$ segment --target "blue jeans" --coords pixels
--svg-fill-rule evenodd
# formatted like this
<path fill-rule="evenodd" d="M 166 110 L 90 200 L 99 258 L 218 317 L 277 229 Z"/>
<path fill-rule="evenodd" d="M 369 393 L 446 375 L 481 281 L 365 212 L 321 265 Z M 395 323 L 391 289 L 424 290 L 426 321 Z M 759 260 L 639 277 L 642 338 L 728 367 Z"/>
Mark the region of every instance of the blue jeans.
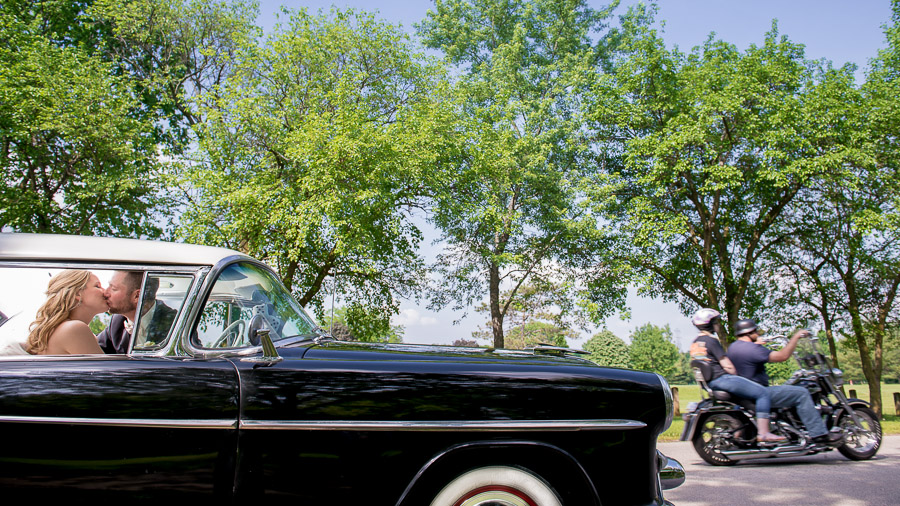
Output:
<path fill-rule="evenodd" d="M 773 407 L 784 408 L 795 407 L 798 415 L 805 426 L 810 436 L 815 437 L 827 434 L 827 428 L 815 406 L 807 389 L 796 386 L 785 385 L 768 387 L 771 395 L 771 404 Z"/>
<path fill-rule="evenodd" d="M 770 389 L 746 378 L 729 374 L 725 374 L 709 382 L 710 387 L 716 390 L 722 390 L 743 398 L 755 400 L 756 406 L 755 410 L 757 418 L 761 418 L 765 419 L 769 418 L 772 402 Z"/>

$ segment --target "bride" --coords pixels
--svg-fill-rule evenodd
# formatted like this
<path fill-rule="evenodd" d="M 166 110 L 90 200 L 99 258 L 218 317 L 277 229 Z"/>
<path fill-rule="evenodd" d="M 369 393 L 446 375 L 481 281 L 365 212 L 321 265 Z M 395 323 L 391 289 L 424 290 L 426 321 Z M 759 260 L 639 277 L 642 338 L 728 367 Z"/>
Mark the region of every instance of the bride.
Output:
<path fill-rule="evenodd" d="M 89 271 L 81 270 L 64 270 L 50 279 L 46 293 L 47 299 L 37 312 L 35 321 L 30 325 L 30 331 L 25 349 L 31 354 L 42 355 L 77 354 L 103 354 L 89 325 L 94 316 L 108 310 L 105 294 L 98 277 Z"/>

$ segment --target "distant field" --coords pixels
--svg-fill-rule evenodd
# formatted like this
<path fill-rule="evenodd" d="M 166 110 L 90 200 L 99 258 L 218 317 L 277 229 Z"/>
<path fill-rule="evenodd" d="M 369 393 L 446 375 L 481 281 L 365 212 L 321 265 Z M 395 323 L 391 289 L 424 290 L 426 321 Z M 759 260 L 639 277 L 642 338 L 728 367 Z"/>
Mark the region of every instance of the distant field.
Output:
<path fill-rule="evenodd" d="M 882 394 L 884 418 L 881 422 L 884 434 L 900 434 L 900 416 L 896 415 L 893 398 L 893 394 L 900 391 L 900 384 L 882 384 Z M 700 389 L 697 385 L 671 385 L 677 388 L 681 412 L 685 412 L 689 402 L 699 402 L 701 398 Z M 663 442 L 670 441 L 677 441 L 681 434 L 684 422 L 677 415 L 675 420 L 670 428 L 660 436 L 658 440 Z M 845 392 L 849 393 L 849 389 L 855 389 L 858 398 L 869 401 L 868 385 L 856 385 L 845 385 Z"/>

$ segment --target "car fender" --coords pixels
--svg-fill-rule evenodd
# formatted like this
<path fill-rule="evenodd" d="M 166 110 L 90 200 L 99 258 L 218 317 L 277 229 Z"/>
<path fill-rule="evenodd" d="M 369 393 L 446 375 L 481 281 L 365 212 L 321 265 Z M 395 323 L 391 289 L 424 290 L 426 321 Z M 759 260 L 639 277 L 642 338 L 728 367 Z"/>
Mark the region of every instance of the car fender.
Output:
<path fill-rule="evenodd" d="M 482 441 L 467 443 L 452 447 L 434 457 L 419 470 L 397 502 L 397 506 L 409 506 L 427 504 L 436 493 L 454 477 L 471 468 L 489 465 L 507 465 L 527 468 L 546 480 L 562 494 L 573 496 L 577 504 L 588 506 L 600 506 L 599 496 L 595 487 L 587 472 L 573 456 L 564 450 L 553 445 L 541 442 L 529 441 Z"/>

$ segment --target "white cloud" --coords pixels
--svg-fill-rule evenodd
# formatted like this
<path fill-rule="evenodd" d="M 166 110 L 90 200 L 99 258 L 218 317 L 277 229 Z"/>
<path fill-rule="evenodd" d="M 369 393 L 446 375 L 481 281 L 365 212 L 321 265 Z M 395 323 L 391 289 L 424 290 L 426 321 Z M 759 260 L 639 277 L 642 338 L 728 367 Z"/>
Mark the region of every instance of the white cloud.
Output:
<path fill-rule="evenodd" d="M 416 326 L 429 326 L 436 325 L 438 322 L 437 318 L 430 316 L 425 316 L 416 309 L 407 308 L 400 311 L 400 314 L 392 319 L 392 323 L 395 325 L 401 325 L 405 327 Z"/>

